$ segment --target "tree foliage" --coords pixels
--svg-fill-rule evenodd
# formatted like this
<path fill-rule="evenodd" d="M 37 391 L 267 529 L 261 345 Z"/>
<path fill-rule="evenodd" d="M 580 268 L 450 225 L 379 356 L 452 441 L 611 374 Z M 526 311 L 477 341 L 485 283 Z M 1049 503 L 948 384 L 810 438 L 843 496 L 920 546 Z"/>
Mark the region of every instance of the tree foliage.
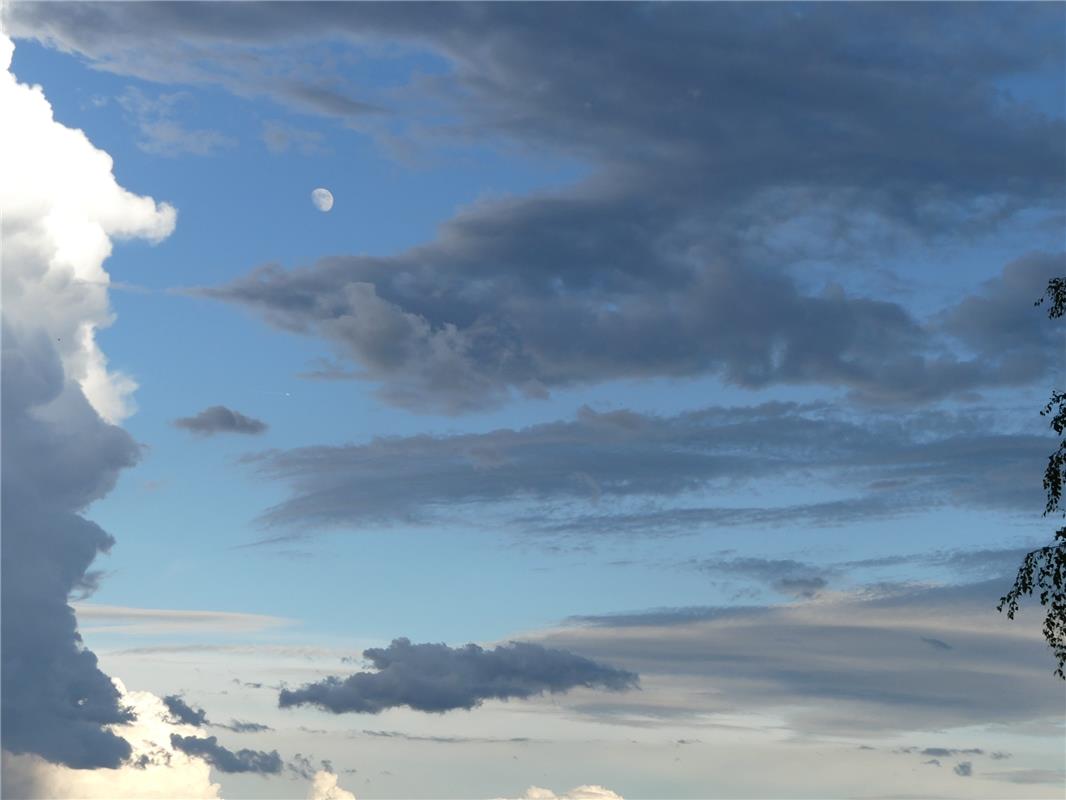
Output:
<path fill-rule="evenodd" d="M 1023 560 L 1011 589 L 1000 600 L 998 611 L 1006 610 L 1009 618 L 1013 619 L 1022 597 L 1038 593 L 1040 602 L 1047 610 L 1042 631 L 1058 662 L 1055 674 L 1066 681 L 1066 525 L 1056 530 L 1052 544 L 1029 552 Z M 1061 505 L 1066 470 L 1066 391 L 1053 391 L 1048 402 L 1040 413 L 1050 419 L 1050 427 L 1060 437 L 1058 448 L 1049 456 L 1043 481 L 1047 499 L 1044 512 L 1045 516 L 1059 512 L 1066 514 Z M 1049 281 L 1045 294 L 1035 304 L 1040 305 L 1049 299 L 1048 314 L 1052 320 L 1066 315 L 1066 278 L 1054 278 Z"/>

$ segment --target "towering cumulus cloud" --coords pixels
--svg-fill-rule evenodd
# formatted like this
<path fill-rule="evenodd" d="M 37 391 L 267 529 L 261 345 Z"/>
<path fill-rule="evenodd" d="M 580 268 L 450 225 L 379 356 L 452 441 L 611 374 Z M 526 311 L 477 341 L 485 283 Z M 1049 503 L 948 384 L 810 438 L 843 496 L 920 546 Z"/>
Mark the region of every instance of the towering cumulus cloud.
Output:
<path fill-rule="evenodd" d="M 0 108 L 5 109 L 0 134 L 0 205 L 3 209 L 2 490 L 2 747 L 10 753 L 32 754 L 74 768 L 117 767 L 132 753 L 128 742 L 105 726 L 133 720 L 118 689 L 98 667 L 95 655 L 83 647 L 67 596 L 89 584 L 85 573 L 96 555 L 112 546 L 112 536 L 79 514 L 111 489 L 120 470 L 137 460 L 137 444 L 115 423 L 130 411 L 131 380 L 109 372 L 93 335 L 111 322 L 103 262 L 110 253 L 112 237 L 165 238 L 175 226 L 175 209 L 126 191 L 115 182 L 110 156 L 94 147 L 83 133 L 57 123 L 41 88 L 19 84 L 10 70 L 13 43 L 0 33 Z"/>

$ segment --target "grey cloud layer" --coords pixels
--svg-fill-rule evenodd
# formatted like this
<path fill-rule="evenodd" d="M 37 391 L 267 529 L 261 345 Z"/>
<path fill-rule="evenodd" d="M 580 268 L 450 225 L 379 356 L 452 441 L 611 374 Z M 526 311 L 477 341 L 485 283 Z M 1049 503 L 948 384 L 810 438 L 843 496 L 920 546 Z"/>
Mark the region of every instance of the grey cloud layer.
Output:
<path fill-rule="evenodd" d="M 566 651 L 520 642 L 514 642 L 487 650 L 473 644 L 455 648 L 442 644 L 412 644 L 408 639 L 395 639 L 387 648 L 368 649 L 362 654 L 377 671 L 357 673 L 343 679 L 333 677 L 292 690 L 283 690 L 279 696 L 280 707 L 310 704 L 334 713 L 354 712 L 375 714 L 390 708 L 404 706 L 421 711 L 441 713 L 456 709 L 471 709 L 490 699 L 522 699 L 545 693 L 563 693 L 578 687 L 597 688 L 619 691 L 637 687 L 639 677 L 634 673 L 606 666 Z"/>
<path fill-rule="evenodd" d="M 175 427 L 185 429 L 199 435 L 209 436 L 221 433 L 234 433 L 252 435 L 263 433 L 268 429 L 267 424 L 221 405 L 216 405 L 203 410 L 195 416 L 175 419 L 173 423 Z"/>
<path fill-rule="evenodd" d="M 202 758 L 221 772 L 234 773 L 280 774 L 284 765 L 278 751 L 265 752 L 246 749 L 231 751 L 219 744 L 216 737 L 200 737 L 171 734 L 171 746 L 189 755 Z"/>
<path fill-rule="evenodd" d="M 140 453 L 136 444 L 122 429 L 106 423 L 96 414 L 77 385 L 66 379 L 53 343 L 44 335 L 33 336 L 8 326 L 5 319 L 3 334 L 2 379 L 2 505 L 3 552 L 0 585 L 2 611 L 2 707 L 3 748 L 13 753 L 32 753 L 75 768 L 117 767 L 131 754 L 130 744 L 103 726 L 126 722 L 131 718 L 110 678 L 98 668 L 96 656 L 83 646 L 68 599 L 91 575 L 86 573 L 96 554 L 109 551 L 114 538 L 80 514 L 88 504 L 109 492 L 121 470 L 135 463 Z M 43 417 L 34 411 L 47 404 L 62 411 Z"/>
<path fill-rule="evenodd" d="M 908 236 L 949 238 L 992 228 L 1023 208 L 1062 215 L 1063 123 L 1003 94 L 1003 81 L 1040 75 L 1052 87 L 1062 82 L 1061 6 L 905 6 L 557 5 L 548 10 L 520 5 L 277 4 L 189 10 L 180 5 L 13 7 L 12 30 L 84 53 L 109 69 L 167 81 L 175 63 L 225 66 L 184 75 L 187 80 L 228 80 L 231 90 L 257 94 L 272 82 L 280 102 L 303 102 L 383 136 L 402 137 L 406 126 L 434 129 L 412 109 L 442 106 L 470 138 L 500 134 L 584 160 L 594 173 L 573 189 L 481 204 L 448 221 L 435 240 L 389 258 L 338 257 L 290 273 L 271 266 L 204 294 L 251 308 L 278 327 L 324 338 L 399 406 L 460 412 L 503 402 L 510 395 L 624 377 L 714 374 L 746 388 L 784 382 L 842 387 L 869 402 L 913 402 L 987 387 L 1028 383 L 1047 373 L 1054 353 L 1047 329 L 1027 306 L 977 298 L 947 311 L 937 321 L 919 321 L 902 306 L 829 287 L 821 293 L 804 290 L 787 269 L 813 257 L 851 267 L 868 259 L 870 242 Z M 372 36 L 432 49 L 450 62 L 452 74 L 412 81 L 373 127 L 364 102 L 280 80 L 246 51 L 264 43 L 300 48 L 319 38 L 345 39 L 354 48 Z M 1013 264 L 993 294 L 1036 292 L 1062 259 L 1038 254 Z"/>
<path fill-rule="evenodd" d="M 473 434 L 381 438 L 359 445 L 309 447 L 286 451 L 269 451 L 247 459 L 261 473 L 289 484 L 292 496 L 263 515 L 264 523 L 298 532 L 337 526 L 363 528 L 397 523 L 412 524 L 485 520 L 487 511 L 501 514 L 514 529 L 546 533 L 671 533 L 718 525 L 828 524 L 901 514 L 918 509 L 955 505 L 1007 511 L 1039 508 L 1039 471 L 1050 441 L 1038 435 L 997 433 L 996 419 L 978 412 L 967 414 L 934 413 L 858 419 L 832 406 L 771 403 L 753 407 L 713 407 L 666 417 L 625 411 L 599 412 L 582 408 L 575 420 Z M 801 475 L 805 485 L 851 496 L 810 505 L 757 508 L 729 507 L 738 487 L 771 479 L 778 488 Z"/>
<path fill-rule="evenodd" d="M 626 706 L 662 702 L 663 715 L 676 714 L 679 701 L 688 715 L 762 712 L 783 718 L 791 731 L 820 735 L 863 735 L 891 731 L 939 731 L 950 727 L 1058 718 L 1062 692 L 1052 680 L 1036 616 L 1011 623 L 994 612 L 994 598 L 1003 590 L 1003 580 L 952 587 L 898 587 L 891 593 L 842 595 L 796 605 L 769 607 L 682 609 L 584 618 L 584 622 L 536 638 L 546 645 L 571 648 L 641 673 L 643 692 L 631 701 L 623 695 L 608 708 L 589 704 L 575 708 L 607 720 L 650 715 L 646 708 Z M 951 651 L 928 647 L 922 638 L 951 642 Z"/>

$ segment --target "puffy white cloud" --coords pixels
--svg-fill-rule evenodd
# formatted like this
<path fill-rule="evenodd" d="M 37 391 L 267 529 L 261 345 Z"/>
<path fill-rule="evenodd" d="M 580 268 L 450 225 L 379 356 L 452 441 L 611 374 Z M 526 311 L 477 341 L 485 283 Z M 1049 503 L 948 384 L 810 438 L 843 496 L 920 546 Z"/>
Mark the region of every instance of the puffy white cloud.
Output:
<path fill-rule="evenodd" d="M 162 799 L 203 800 L 220 798 L 219 785 L 210 780 L 210 766 L 201 759 L 188 756 L 170 745 L 171 733 L 195 734 L 196 728 L 171 722 L 166 706 L 160 698 L 148 692 L 126 691 L 120 682 L 116 681 L 123 703 L 131 707 L 137 717 L 132 723 L 112 726 L 113 732 L 126 740 L 133 748 L 130 763 L 117 769 L 75 769 L 50 763 L 35 755 L 3 755 L 3 796 L 23 798 L 78 798 L 84 800 Z M 344 800 L 345 795 L 336 795 L 337 800 Z"/>
<path fill-rule="evenodd" d="M 116 422 L 132 411 L 129 396 L 136 385 L 126 376 L 108 372 L 106 359 L 95 343 L 95 331 L 112 323 L 107 294 L 109 277 L 102 264 L 112 251 L 112 238 L 143 238 L 156 243 L 171 233 L 177 220 L 175 208 L 132 193 L 119 186 L 113 174 L 111 156 L 93 146 L 84 133 L 58 123 L 41 87 L 20 84 L 9 69 L 15 45 L 0 33 L 0 63 L 5 69 L 0 81 L 0 106 L 5 109 L 5 123 L 0 129 L 0 205 L 3 209 L 3 282 L 5 322 L 11 327 L 46 331 L 60 355 L 66 377 L 78 383 L 94 409 L 108 422 Z"/>
<path fill-rule="evenodd" d="M 356 800 L 354 794 L 338 786 L 338 775 L 324 770 L 315 772 L 309 792 L 307 796 L 308 800 Z"/>

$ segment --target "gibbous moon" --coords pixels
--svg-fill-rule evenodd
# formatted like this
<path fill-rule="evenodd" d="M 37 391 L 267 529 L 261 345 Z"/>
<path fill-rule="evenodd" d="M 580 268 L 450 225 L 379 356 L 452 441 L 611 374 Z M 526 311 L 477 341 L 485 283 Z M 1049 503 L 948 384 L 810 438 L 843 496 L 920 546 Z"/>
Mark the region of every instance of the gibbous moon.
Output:
<path fill-rule="evenodd" d="M 334 203 L 334 198 L 332 193 L 326 188 L 315 188 L 311 194 L 311 198 L 314 205 L 319 211 L 324 212 L 330 211 Z"/>

